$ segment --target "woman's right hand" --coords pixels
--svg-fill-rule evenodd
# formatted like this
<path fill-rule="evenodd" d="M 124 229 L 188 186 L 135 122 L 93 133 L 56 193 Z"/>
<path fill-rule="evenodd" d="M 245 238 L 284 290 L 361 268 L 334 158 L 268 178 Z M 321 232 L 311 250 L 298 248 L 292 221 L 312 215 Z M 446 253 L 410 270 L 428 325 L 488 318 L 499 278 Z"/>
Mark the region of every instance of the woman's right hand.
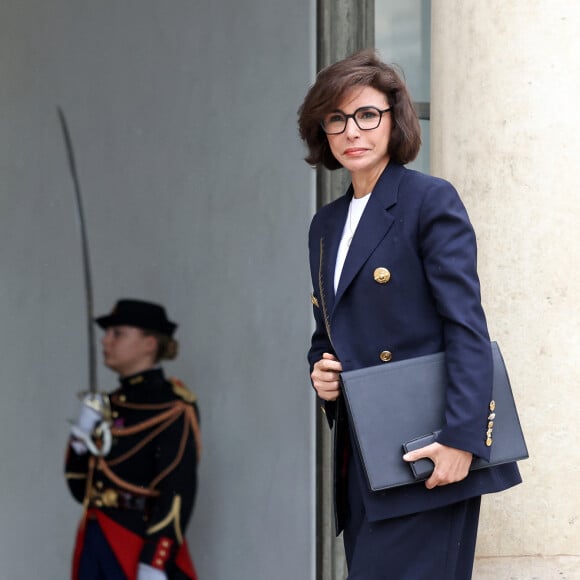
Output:
<path fill-rule="evenodd" d="M 311 376 L 312 384 L 320 398 L 327 401 L 335 401 L 340 395 L 340 386 L 339 375 L 342 370 L 342 366 L 335 356 L 329 353 L 324 353 L 322 358 L 314 364 Z"/>

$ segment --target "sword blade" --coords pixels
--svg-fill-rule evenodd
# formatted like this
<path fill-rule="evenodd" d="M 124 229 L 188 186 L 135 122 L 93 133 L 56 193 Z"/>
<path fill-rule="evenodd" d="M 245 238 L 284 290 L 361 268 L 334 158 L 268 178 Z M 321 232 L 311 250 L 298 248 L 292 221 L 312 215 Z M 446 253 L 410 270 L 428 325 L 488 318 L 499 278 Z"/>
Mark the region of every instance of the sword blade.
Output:
<path fill-rule="evenodd" d="M 93 296 L 89 249 L 80 185 L 72 141 L 66 118 L 62 109 L 57 107 L 59 119 L 63 135 L 67 157 L 70 174 L 73 182 L 76 202 L 77 214 L 81 238 L 86 310 L 87 333 L 88 341 L 89 381 L 89 390 L 91 394 L 97 394 L 97 388 L 96 343 L 95 335 L 93 309 Z"/>

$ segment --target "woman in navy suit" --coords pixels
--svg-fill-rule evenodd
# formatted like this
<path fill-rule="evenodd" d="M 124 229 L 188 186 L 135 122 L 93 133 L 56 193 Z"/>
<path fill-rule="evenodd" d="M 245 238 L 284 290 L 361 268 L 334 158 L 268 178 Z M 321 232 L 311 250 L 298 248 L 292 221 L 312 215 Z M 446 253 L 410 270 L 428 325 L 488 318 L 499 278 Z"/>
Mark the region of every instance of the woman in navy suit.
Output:
<path fill-rule="evenodd" d="M 421 144 L 419 123 L 408 91 L 394 68 L 380 61 L 372 50 L 362 51 L 319 72 L 299 111 L 299 131 L 308 148 L 307 163 L 333 170 L 344 166 L 350 173 L 352 183 L 345 195 L 321 209 L 313 219 L 308 237 L 313 290 L 312 300 L 316 326 L 308 356 L 312 381 L 330 426 L 334 427 L 335 503 L 337 534 L 342 530 L 350 580 L 463 580 L 471 578 L 481 495 L 506 489 L 522 481 L 515 463 L 468 473 L 473 456 L 489 459 L 490 441 L 486 435 L 492 384 L 492 357 L 476 267 L 476 240 L 468 215 L 454 187 L 446 181 L 404 168 L 416 157 Z M 426 482 L 374 493 L 367 486 L 356 447 L 351 445 L 350 425 L 340 391 L 339 372 L 440 352 L 445 351 L 449 381 L 446 398 L 445 424 L 436 442 L 403 457 L 407 462 L 426 457 L 433 461 L 435 469 Z"/>

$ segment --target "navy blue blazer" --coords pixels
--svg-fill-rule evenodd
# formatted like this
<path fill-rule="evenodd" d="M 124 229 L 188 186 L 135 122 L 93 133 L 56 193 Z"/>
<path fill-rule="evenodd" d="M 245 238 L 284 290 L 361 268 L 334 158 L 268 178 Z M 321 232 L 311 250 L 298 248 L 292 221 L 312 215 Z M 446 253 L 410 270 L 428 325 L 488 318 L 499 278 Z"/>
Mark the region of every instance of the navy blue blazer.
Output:
<path fill-rule="evenodd" d="M 482 309 L 476 259 L 476 238 L 465 208 L 453 186 L 446 181 L 408 169 L 391 161 L 376 184 L 351 243 L 336 293 L 333 288 L 337 252 L 353 192 L 351 187 L 344 196 L 320 209 L 312 220 L 309 236 L 309 249 L 313 291 L 312 301 L 316 325 L 308 355 L 311 368 L 326 352 L 332 353 L 341 361 L 344 371 L 445 351 L 449 379 L 444 427 L 438 439 L 442 444 L 472 452 L 476 456 L 488 458 L 490 450 L 485 444 L 492 385 L 492 358 L 486 320 Z M 369 520 L 374 521 L 431 509 L 483 494 L 503 490 L 521 482 L 516 463 L 472 472 L 464 481 L 430 490 L 421 483 L 380 492 L 370 492 L 363 475 L 358 454 L 354 449 L 352 458 L 358 471 L 362 495 Z M 330 424 L 335 427 L 335 503 L 338 531 L 342 529 L 344 478 L 343 460 L 348 424 L 341 396 L 335 403 L 321 402 Z M 377 267 L 388 270 L 386 279 L 374 280 Z"/>

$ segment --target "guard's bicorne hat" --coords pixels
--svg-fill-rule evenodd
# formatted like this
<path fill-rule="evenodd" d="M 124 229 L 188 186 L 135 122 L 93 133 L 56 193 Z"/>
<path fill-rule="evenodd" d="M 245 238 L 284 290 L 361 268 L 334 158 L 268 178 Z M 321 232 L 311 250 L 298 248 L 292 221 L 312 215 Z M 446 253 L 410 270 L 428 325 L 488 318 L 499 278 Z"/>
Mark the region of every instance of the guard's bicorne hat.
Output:
<path fill-rule="evenodd" d="M 164 307 L 158 304 L 141 300 L 133 299 L 122 299 L 118 301 L 110 314 L 101 316 L 95 319 L 96 322 L 101 328 L 105 329 L 111 326 L 119 326 L 124 325 L 131 326 L 160 333 L 171 337 L 178 325 L 168 319 Z"/>

